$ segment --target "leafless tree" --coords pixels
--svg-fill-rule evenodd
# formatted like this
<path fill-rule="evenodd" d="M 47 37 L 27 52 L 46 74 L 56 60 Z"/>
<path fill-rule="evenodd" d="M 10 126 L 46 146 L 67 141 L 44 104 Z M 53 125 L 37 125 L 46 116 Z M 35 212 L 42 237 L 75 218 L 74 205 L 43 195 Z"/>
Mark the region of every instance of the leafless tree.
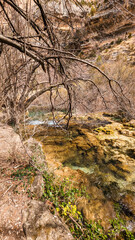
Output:
<path fill-rule="evenodd" d="M 89 100 L 89 105 L 94 97 L 100 96 L 104 104 L 106 105 L 106 101 L 98 85 L 91 79 L 90 70 L 92 68 L 99 72 L 106 81 L 105 85 L 108 85 L 115 99 L 120 102 L 123 101 L 128 101 L 124 95 L 120 84 L 111 77 L 107 76 L 103 71 L 93 64 L 88 61 L 79 58 L 70 52 L 64 50 L 62 41 L 60 37 L 60 30 L 57 24 L 64 19 L 50 13 L 44 0 L 28 0 L 24 1 L 6 0 L 0 0 L 0 19 L 1 23 L 0 32 L 0 54 L 1 64 L 0 62 L 1 73 L 0 80 L 1 94 L 0 98 L 1 104 L 5 109 L 8 116 L 8 123 L 18 124 L 22 115 L 32 102 L 44 93 L 48 92 L 50 100 L 52 113 L 54 113 L 56 99 L 60 99 L 60 104 L 66 108 L 65 118 L 67 118 L 67 126 L 72 115 L 72 111 L 78 101 L 79 103 L 79 90 L 81 93 L 82 85 L 87 84 L 87 90 L 93 92 L 93 96 Z M 64 89 L 65 93 L 64 98 L 61 94 L 61 89 Z"/>

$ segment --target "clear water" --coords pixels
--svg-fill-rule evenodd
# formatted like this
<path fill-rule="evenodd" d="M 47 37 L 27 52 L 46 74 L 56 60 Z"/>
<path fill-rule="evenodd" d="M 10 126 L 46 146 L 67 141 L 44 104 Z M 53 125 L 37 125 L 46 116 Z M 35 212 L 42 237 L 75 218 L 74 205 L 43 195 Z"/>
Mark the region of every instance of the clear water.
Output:
<path fill-rule="evenodd" d="M 28 125 L 38 125 L 45 124 L 45 122 L 44 121 L 36 120 L 32 120 L 28 122 Z"/>
<path fill-rule="evenodd" d="M 74 165 L 70 166 L 72 169 L 76 170 L 80 170 L 87 174 L 91 174 L 94 173 L 94 168 L 95 170 L 94 166 L 90 168 L 85 167 L 73 166 Z"/>
<path fill-rule="evenodd" d="M 57 124 L 54 120 L 44 121 L 36 120 L 32 120 L 28 122 L 28 125 L 39 125 L 46 124 L 50 126 L 57 126 Z"/>
<path fill-rule="evenodd" d="M 47 124 L 50 126 L 57 126 L 57 124 L 54 120 L 50 120 L 46 122 L 48 123 Z"/>

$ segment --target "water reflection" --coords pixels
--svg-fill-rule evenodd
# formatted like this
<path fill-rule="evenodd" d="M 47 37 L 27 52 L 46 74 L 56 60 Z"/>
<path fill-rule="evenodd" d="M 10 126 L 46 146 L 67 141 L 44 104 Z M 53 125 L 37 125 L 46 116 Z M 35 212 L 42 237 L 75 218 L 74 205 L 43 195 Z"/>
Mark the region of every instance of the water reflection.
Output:
<path fill-rule="evenodd" d="M 32 120 L 28 122 L 27 125 L 41 125 L 45 124 L 49 126 L 57 126 L 57 124 L 54 120 L 44 121 L 36 120 Z"/>

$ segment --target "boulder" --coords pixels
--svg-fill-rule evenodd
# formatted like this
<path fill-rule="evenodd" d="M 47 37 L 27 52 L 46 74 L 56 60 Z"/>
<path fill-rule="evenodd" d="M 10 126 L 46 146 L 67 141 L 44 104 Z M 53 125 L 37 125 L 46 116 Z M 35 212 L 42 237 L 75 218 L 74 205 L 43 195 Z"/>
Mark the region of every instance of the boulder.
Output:
<path fill-rule="evenodd" d="M 42 150 L 42 147 L 40 143 L 34 139 L 32 138 L 30 138 L 24 142 L 22 141 L 20 137 L 11 126 L 10 126 L 0 123 L 0 162 L 4 164 L 4 162 L 9 161 L 12 163 L 14 162 L 21 163 L 23 163 L 22 162 L 27 164 L 29 162 L 30 158 L 33 158 L 36 166 L 37 166 L 37 168 L 43 171 L 47 170 L 47 165 L 45 161 L 45 156 Z"/>
<path fill-rule="evenodd" d="M 125 211 L 127 211 L 135 217 L 135 193 L 134 195 L 130 193 L 125 194 L 122 198 L 122 199 L 120 203 Z"/>
<path fill-rule="evenodd" d="M 24 212 L 23 210 L 23 227 L 25 235 L 27 240 L 72 240 L 74 239 L 70 232 L 68 228 L 61 220 L 57 215 L 53 215 L 48 208 L 47 204 L 44 203 L 40 201 L 33 200 L 29 202 L 28 207 Z"/>
<path fill-rule="evenodd" d="M 13 162 L 14 161 L 21 162 L 23 160 L 27 161 L 26 160 L 28 157 L 26 153 L 25 148 L 24 148 L 21 140 L 19 136 L 13 129 L 13 128 L 7 125 L 0 123 L 0 161 L 5 161 L 9 160 Z"/>
<path fill-rule="evenodd" d="M 113 205 L 111 201 L 108 201 L 104 199 L 90 199 L 89 201 L 85 198 L 81 198 L 78 202 L 77 207 L 80 212 L 81 212 L 85 219 L 89 221 L 89 220 L 96 221 L 101 221 L 102 226 L 107 230 L 110 228 L 110 224 L 109 219 L 112 219 L 116 217 L 115 211 L 114 210 Z"/>
<path fill-rule="evenodd" d="M 44 183 L 43 176 L 40 174 L 34 177 L 34 181 L 32 183 L 30 191 L 31 191 L 31 193 L 35 196 L 33 197 L 41 198 L 44 192 Z"/>
<path fill-rule="evenodd" d="M 45 155 L 42 149 L 42 146 L 39 141 L 35 140 L 34 138 L 30 137 L 30 138 L 23 142 L 24 145 L 27 150 L 28 155 L 32 158 L 36 167 L 41 171 L 47 171 L 48 169 L 47 164 L 45 160 Z"/>

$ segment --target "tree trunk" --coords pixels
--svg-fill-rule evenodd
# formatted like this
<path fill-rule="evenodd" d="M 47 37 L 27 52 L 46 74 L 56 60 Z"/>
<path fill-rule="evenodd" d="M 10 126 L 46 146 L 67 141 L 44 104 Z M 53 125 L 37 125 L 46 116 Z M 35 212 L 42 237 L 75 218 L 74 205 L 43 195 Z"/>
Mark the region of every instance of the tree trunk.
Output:
<path fill-rule="evenodd" d="M 19 111 L 17 111 L 13 108 L 8 109 L 10 108 L 6 109 L 6 116 L 7 114 L 6 120 L 7 124 L 11 126 L 15 126 L 18 125 L 22 117 L 22 113 Z"/>

